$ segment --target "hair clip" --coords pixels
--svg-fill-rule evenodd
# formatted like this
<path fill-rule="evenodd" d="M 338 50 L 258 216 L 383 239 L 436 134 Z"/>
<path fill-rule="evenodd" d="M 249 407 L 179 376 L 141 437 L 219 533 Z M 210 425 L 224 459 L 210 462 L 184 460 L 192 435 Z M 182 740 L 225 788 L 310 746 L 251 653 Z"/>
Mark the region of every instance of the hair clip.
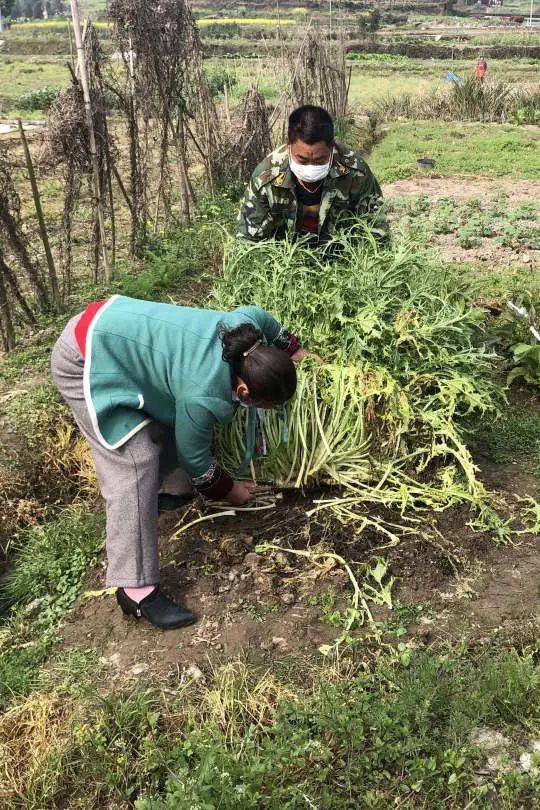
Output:
<path fill-rule="evenodd" d="M 254 343 L 252 347 L 250 347 L 247 351 L 243 352 L 243 356 L 246 357 L 251 353 L 260 345 L 262 341 L 259 339 Z"/>

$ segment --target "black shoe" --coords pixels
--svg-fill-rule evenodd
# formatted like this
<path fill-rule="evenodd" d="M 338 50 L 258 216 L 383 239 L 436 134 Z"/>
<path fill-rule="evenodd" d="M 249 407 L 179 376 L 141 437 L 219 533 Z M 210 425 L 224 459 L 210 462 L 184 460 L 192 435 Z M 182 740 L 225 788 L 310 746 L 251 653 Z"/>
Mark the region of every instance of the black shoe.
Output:
<path fill-rule="evenodd" d="M 179 509 L 186 505 L 195 498 L 196 494 L 194 491 L 189 493 L 185 493 L 181 495 L 177 495 L 166 493 L 158 493 L 158 515 L 166 511 Z"/>
<path fill-rule="evenodd" d="M 116 590 L 117 601 L 124 613 L 139 618 L 144 617 L 153 625 L 161 629 L 174 629 L 191 625 L 197 621 L 197 617 L 187 609 L 180 606 L 161 591 L 160 587 L 156 586 L 155 590 L 138 603 L 129 598 L 121 587 Z"/>

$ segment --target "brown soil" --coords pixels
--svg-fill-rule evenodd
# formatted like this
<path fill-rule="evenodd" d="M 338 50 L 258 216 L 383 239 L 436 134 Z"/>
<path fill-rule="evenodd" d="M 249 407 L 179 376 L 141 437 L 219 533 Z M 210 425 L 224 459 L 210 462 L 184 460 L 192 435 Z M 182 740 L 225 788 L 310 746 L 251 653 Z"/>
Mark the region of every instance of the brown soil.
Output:
<path fill-rule="evenodd" d="M 362 563 L 378 554 L 389 560 L 391 573 L 396 579 L 393 596 L 401 601 L 428 605 L 430 617 L 409 628 L 408 638 L 422 644 L 443 638 L 465 638 L 481 643 L 492 636 L 494 629 L 534 633 L 531 622 L 538 603 L 540 584 L 540 539 L 527 536 L 519 546 L 497 547 L 492 539 L 469 528 L 467 509 L 454 509 L 438 517 L 440 541 L 433 543 L 421 539 L 405 540 L 397 546 L 377 553 L 378 538 L 366 532 L 356 539 L 347 528 L 310 522 L 305 514 L 311 500 L 289 495 L 270 512 L 221 518 L 194 526 L 176 540 L 170 539 L 176 522 L 182 518 L 182 511 L 160 517 L 160 541 L 163 585 L 170 594 L 183 594 L 185 603 L 199 616 L 199 622 L 190 628 L 166 632 L 153 629 L 147 622 L 123 617 L 112 594 L 98 595 L 88 593 L 102 588 L 103 565 L 96 569 L 63 629 L 64 645 L 99 649 L 106 671 L 107 689 L 128 679 L 151 676 L 165 678 L 195 665 L 203 670 L 236 654 L 248 655 L 250 660 L 264 664 L 269 657 L 312 658 L 321 644 L 332 643 L 340 631 L 323 621 L 320 606 L 309 605 L 309 596 L 333 590 L 340 608 L 349 589 L 347 574 L 339 567 L 322 572 L 302 558 L 283 553 L 257 554 L 253 548 L 263 540 L 302 549 L 327 539 L 346 559 Z M 513 489 L 513 468 L 486 469 L 485 476 Z M 539 498 L 538 480 L 522 475 L 518 487 Z M 376 606 L 373 613 L 379 622 L 391 617 L 390 611 Z"/>
<path fill-rule="evenodd" d="M 500 178 L 496 180 L 454 176 L 455 177 L 431 177 L 426 176 L 405 179 L 383 186 L 384 196 L 399 197 L 424 194 L 434 199 L 449 197 L 459 201 L 474 198 L 484 199 L 495 196 L 497 192 L 502 190 L 509 195 L 508 202 L 510 206 L 525 201 L 538 201 L 540 197 L 540 180 L 523 180 L 517 181 Z"/>
<path fill-rule="evenodd" d="M 398 198 L 419 195 L 426 195 L 435 202 L 440 199 L 449 197 L 459 202 L 478 197 L 484 201 L 493 199 L 500 190 L 508 194 L 508 206 L 512 207 L 522 202 L 537 202 L 540 198 L 540 181 L 528 180 L 515 181 L 502 179 L 488 180 L 453 177 L 417 177 L 397 181 L 383 187 L 383 194 L 389 198 Z M 432 238 L 434 246 L 438 247 L 446 259 L 456 262 L 473 262 L 483 264 L 490 269 L 507 267 L 518 264 L 528 264 L 534 267 L 540 265 L 540 251 L 523 247 L 516 249 L 499 245 L 494 238 L 480 238 L 478 245 L 471 248 L 464 248 L 459 245 L 454 234 L 434 234 Z"/>
<path fill-rule="evenodd" d="M 527 248 L 515 249 L 499 245 L 493 238 L 479 238 L 480 244 L 470 248 L 461 247 L 457 242 L 455 236 L 451 234 L 438 234 L 433 237 L 434 242 L 446 259 L 455 262 L 472 262 L 485 265 L 486 269 L 495 272 L 499 269 L 507 268 L 517 264 L 535 267 L 540 266 L 540 251 Z"/>

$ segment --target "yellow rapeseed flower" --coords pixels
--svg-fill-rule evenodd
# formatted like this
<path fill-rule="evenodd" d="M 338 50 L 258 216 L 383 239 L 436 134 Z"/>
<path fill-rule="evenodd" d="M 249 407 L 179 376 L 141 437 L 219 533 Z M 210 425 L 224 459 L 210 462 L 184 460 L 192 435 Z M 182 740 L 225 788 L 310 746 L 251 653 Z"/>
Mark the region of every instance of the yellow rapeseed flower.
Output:
<path fill-rule="evenodd" d="M 241 25 L 246 25 L 250 24 L 254 25 L 258 24 L 265 25 L 277 25 L 277 18 L 234 18 L 201 18 L 196 21 L 198 26 L 203 27 L 212 24 L 220 24 L 235 23 Z M 280 25 L 295 24 L 295 20 L 285 19 L 280 21 Z"/>

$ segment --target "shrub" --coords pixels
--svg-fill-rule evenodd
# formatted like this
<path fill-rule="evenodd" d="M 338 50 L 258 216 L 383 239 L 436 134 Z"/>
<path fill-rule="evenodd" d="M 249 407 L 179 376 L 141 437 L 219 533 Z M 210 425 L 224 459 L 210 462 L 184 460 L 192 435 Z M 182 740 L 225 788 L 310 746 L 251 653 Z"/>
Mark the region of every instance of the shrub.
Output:
<path fill-rule="evenodd" d="M 242 27 L 237 23 L 209 23 L 201 28 L 201 31 L 204 38 L 217 39 L 225 39 L 239 38 L 242 34 Z"/>
<path fill-rule="evenodd" d="M 216 68 L 207 72 L 207 79 L 210 92 L 213 98 L 224 92 L 225 84 L 229 90 L 239 82 L 235 74 L 230 72 L 224 68 Z"/>
<path fill-rule="evenodd" d="M 416 95 L 406 94 L 396 97 L 387 97 L 376 104 L 376 111 L 385 120 L 392 120 L 397 117 L 409 119 L 431 119 L 495 122 L 535 123 L 538 116 L 540 91 L 527 89 L 515 84 L 501 81 L 495 79 L 479 81 L 473 76 L 461 82 L 453 82 L 450 89 L 433 93 L 429 95 L 423 94 Z"/>
<path fill-rule="evenodd" d="M 16 101 L 16 105 L 22 109 L 33 111 L 38 110 L 45 111 L 49 109 L 56 100 L 60 93 L 60 89 L 55 87 L 43 87 L 21 95 Z"/>

